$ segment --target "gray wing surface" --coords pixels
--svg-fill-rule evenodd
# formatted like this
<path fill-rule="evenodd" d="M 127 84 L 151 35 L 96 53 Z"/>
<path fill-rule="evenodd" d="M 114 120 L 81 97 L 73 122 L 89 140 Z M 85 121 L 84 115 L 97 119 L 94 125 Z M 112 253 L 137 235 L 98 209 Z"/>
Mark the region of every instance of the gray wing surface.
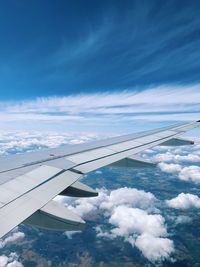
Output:
<path fill-rule="evenodd" d="M 112 138 L 87 144 L 71 146 L 63 146 L 59 148 L 5 157 L 0 159 L 0 237 L 2 237 L 20 223 L 25 223 L 39 227 L 50 229 L 65 230 L 78 230 L 83 228 L 84 222 L 79 216 L 73 213 L 65 207 L 55 202 L 53 198 L 59 194 L 68 196 L 83 197 L 90 197 L 99 195 L 96 191 L 78 181 L 81 176 L 87 173 L 107 165 L 130 167 L 147 166 L 154 166 L 152 163 L 140 158 L 137 154 L 140 152 L 158 145 L 174 146 L 194 144 L 193 142 L 178 137 L 189 130 L 199 126 L 200 121 L 189 124 L 181 124 L 149 131 Z"/>

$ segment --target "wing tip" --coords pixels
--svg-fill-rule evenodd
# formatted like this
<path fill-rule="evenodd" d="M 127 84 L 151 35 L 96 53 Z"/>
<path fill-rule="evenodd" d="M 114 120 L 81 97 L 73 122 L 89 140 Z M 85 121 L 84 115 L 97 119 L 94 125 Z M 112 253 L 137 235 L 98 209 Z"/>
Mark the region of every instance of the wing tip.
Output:
<path fill-rule="evenodd" d="M 200 120 L 195 121 L 198 122 L 200 122 Z"/>

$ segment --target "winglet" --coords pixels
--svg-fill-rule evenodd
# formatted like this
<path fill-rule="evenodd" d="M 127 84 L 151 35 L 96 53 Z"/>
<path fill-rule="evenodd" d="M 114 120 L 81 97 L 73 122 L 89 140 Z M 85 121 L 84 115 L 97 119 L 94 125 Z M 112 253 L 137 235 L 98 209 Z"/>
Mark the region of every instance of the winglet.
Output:
<path fill-rule="evenodd" d="M 195 122 L 200 122 L 200 120 L 199 120 Z"/>

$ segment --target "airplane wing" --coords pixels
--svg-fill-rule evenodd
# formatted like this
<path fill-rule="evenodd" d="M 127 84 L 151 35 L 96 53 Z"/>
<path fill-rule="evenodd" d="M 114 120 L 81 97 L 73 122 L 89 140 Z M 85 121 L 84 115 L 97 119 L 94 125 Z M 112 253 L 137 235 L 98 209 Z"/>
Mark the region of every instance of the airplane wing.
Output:
<path fill-rule="evenodd" d="M 152 163 L 140 158 L 137 154 L 140 152 L 158 145 L 172 146 L 193 144 L 194 142 L 180 138 L 179 136 L 187 131 L 200 125 L 200 121 L 187 124 L 181 124 L 133 134 L 97 141 L 90 143 L 70 146 L 66 145 L 59 148 L 3 157 L 0 160 L 0 237 L 2 237 L 20 223 L 25 223 L 44 228 L 62 230 L 78 230 L 83 228 L 84 222 L 79 216 L 53 200 L 59 194 L 68 196 L 85 197 L 97 196 L 99 194 L 91 188 L 78 181 L 81 176 L 87 173 L 107 165 L 130 167 L 142 167 L 154 165 Z"/>

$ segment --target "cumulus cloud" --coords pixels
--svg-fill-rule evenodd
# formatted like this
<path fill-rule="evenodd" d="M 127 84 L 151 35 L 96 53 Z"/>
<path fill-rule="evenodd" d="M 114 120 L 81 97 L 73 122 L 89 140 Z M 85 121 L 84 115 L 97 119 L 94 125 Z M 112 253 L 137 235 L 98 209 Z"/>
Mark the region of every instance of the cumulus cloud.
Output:
<path fill-rule="evenodd" d="M 97 225 L 95 228 L 96 233 L 97 237 L 104 238 L 112 239 L 114 238 L 113 234 L 107 231 L 105 231 L 103 230 L 103 226 L 101 225 Z M 132 244 L 131 241 L 130 243 Z"/>
<path fill-rule="evenodd" d="M 200 198 L 196 195 L 191 194 L 187 193 L 181 193 L 176 197 L 170 200 L 167 200 L 166 202 L 168 206 L 177 209 L 183 209 L 183 210 L 191 208 L 200 208 Z"/>
<path fill-rule="evenodd" d="M 125 206 L 117 206 L 113 211 L 109 220 L 110 223 L 116 226 L 116 228 L 112 229 L 112 233 L 117 236 L 124 236 L 128 237 L 131 234 L 137 233 L 141 234 L 145 232 L 150 234 L 156 236 L 156 237 L 166 235 L 166 229 L 164 225 L 164 218 L 159 214 L 149 214 L 145 211 L 140 209 L 127 207 Z"/>
<path fill-rule="evenodd" d="M 74 200 L 74 202 L 67 205 L 69 209 L 70 209 L 82 216 L 86 218 L 90 218 L 89 214 L 96 212 L 104 216 L 112 226 L 110 230 L 105 230 L 100 226 L 96 226 L 97 237 L 106 238 L 111 238 L 111 239 L 119 237 L 124 239 L 124 241 L 129 242 L 132 246 L 136 246 L 143 254 L 147 259 L 153 262 L 162 260 L 170 257 L 171 253 L 174 251 L 173 242 L 167 238 L 167 231 L 164 218 L 156 207 L 157 200 L 152 193 L 137 189 L 124 187 L 110 192 L 104 189 L 97 189 L 99 192 L 99 196 L 95 198 L 80 199 Z M 59 198 L 59 201 L 67 203 L 69 199 L 63 198 Z M 151 240 L 155 240 L 155 246 L 151 247 Z M 143 245 L 145 241 L 147 245 Z M 152 253 L 148 253 L 149 249 Z"/>
<path fill-rule="evenodd" d="M 74 201 L 73 206 L 71 205 L 68 206 L 69 209 L 73 210 L 81 216 L 83 216 L 91 212 L 93 212 L 99 209 L 103 209 L 111 212 L 114 208 L 121 205 L 131 207 L 136 207 L 142 209 L 152 210 L 157 211 L 157 210 L 154 205 L 156 199 L 154 195 L 152 193 L 143 191 L 144 190 L 136 190 L 138 189 L 123 187 L 125 188 L 120 188 L 116 190 L 114 190 L 109 193 L 109 191 L 103 188 L 104 189 L 96 189 L 99 193 L 98 197 L 92 198 L 88 198 L 78 199 Z M 61 201 L 59 202 L 62 202 L 66 200 L 66 199 L 62 197 L 58 197 L 54 199 Z"/>
<path fill-rule="evenodd" d="M 15 228 L 15 229 L 8 234 L 7 235 L 5 238 L 0 239 L 0 249 L 1 249 L 15 243 L 17 243 L 23 240 L 25 236 L 26 235 L 22 232 L 18 231 L 18 227 Z M 19 261 L 19 257 L 16 252 L 12 252 L 8 255 L 1 255 L 0 258 L 0 267 L 23 267 L 23 264 Z"/>
<path fill-rule="evenodd" d="M 164 154 L 158 154 L 154 156 L 154 160 L 160 162 L 173 162 L 178 163 L 183 162 L 181 163 L 186 162 L 191 163 L 196 162 L 200 162 L 200 156 L 196 154 L 192 153 L 191 153 L 187 155 L 180 155 L 174 154 L 170 152 L 168 152 Z"/>
<path fill-rule="evenodd" d="M 125 188 L 120 188 L 116 190 L 111 191 L 111 192 L 107 197 L 104 202 L 101 203 L 100 207 L 104 209 L 111 210 L 115 207 L 121 205 L 126 205 L 132 207 L 136 207 L 142 209 L 150 209 L 154 208 L 154 204 L 156 200 L 155 196 L 152 193 L 143 191 L 144 190 L 138 190 L 134 188 L 130 188 L 124 187 Z"/>
<path fill-rule="evenodd" d="M 190 167 L 186 167 L 182 168 L 182 169 L 179 174 L 179 178 L 182 180 L 187 181 L 191 181 L 195 183 L 200 183 L 200 167 L 198 166 L 188 166 Z"/>
<path fill-rule="evenodd" d="M 0 248 L 2 248 L 9 244 L 18 242 L 22 240 L 25 236 L 26 235 L 22 232 L 18 231 L 19 232 L 11 232 L 11 234 L 10 234 L 4 239 L 0 239 Z"/>
<path fill-rule="evenodd" d="M 8 257 L 4 255 L 0 256 L 0 267 L 3 267 L 7 265 L 8 261 Z"/>
<path fill-rule="evenodd" d="M 171 148 L 164 149 L 165 153 L 157 153 L 158 151 L 161 152 L 163 148 L 154 148 L 152 149 L 153 153 L 153 160 L 158 163 L 158 167 L 164 172 L 168 173 L 172 173 L 176 174 L 176 177 L 183 181 L 193 182 L 199 185 L 200 181 L 200 166 L 198 166 L 200 160 L 199 151 L 199 142 L 197 142 L 197 144 L 189 147 Z M 148 159 L 148 153 L 144 152 L 144 157 Z M 189 165 L 192 163 L 197 163 L 197 165 Z"/>
<path fill-rule="evenodd" d="M 177 164 L 172 164 L 174 163 L 169 164 L 165 163 L 161 162 L 163 163 L 159 163 L 159 165 L 158 165 L 163 172 L 172 173 L 176 173 L 182 170 L 182 169 L 181 165 Z"/>
<path fill-rule="evenodd" d="M 23 267 L 22 263 L 19 262 L 15 260 L 13 262 L 9 262 L 6 267 Z"/>
<path fill-rule="evenodd" d="M 173 241 L 167 238 L 166 239 L 167 232 L 164 218 L 159 214 L 148 214 L 148 212 L 144 210 L 122 206 L 118 206 L 113 211 L 109 220 L 110 223 L 115 226 L 110 232 L 114 237 L 121 236 L 133 246 L 135 245 L 143 254 L 147 259 L 153 262 L 158 260 L 160 261 L 166 258 L 169 258 L 174 249 Z"/>
<path fill-rule="evenodd" d="M 100 206 L 107 198 L 107 192 L 109 192 L 105 189 L 97 189 L 99 193 L 98 197 L 92 198 L 82 198 L 75 200 L 74 205 L 68 205 L 68 208 L 77 213 L 82 217 L 84 217 L 88 215 L 90 213 L 98 210 Z M 61 199 L 61 202 L 65 201 L 66 199 L 62 198 L 64 199 Z M 58 198 L 54 199 L 57 200 L 57 199 Z"/>
<path fill-rule="evenodd" d="M 153 261 L 155 261 L 158 259 L 163 260 L 170 257 L 171 253 L 174 252 L 174 247 L 173 243 L 170 239 L 166 238 L 158 238 L 147 233 L 144 233 L 138 237 L 135 243 L 135 244 L 142 252 L 145 257 Z"/>
<path fill-rule="evenodd" d="M 18 255 L 14 252 L 10 253 L 8 256 L 4 255 L 0 256 L 0 267 L 23 267 L 22 263 L 21 263 L 17 260 L 19 259 Z"/>

